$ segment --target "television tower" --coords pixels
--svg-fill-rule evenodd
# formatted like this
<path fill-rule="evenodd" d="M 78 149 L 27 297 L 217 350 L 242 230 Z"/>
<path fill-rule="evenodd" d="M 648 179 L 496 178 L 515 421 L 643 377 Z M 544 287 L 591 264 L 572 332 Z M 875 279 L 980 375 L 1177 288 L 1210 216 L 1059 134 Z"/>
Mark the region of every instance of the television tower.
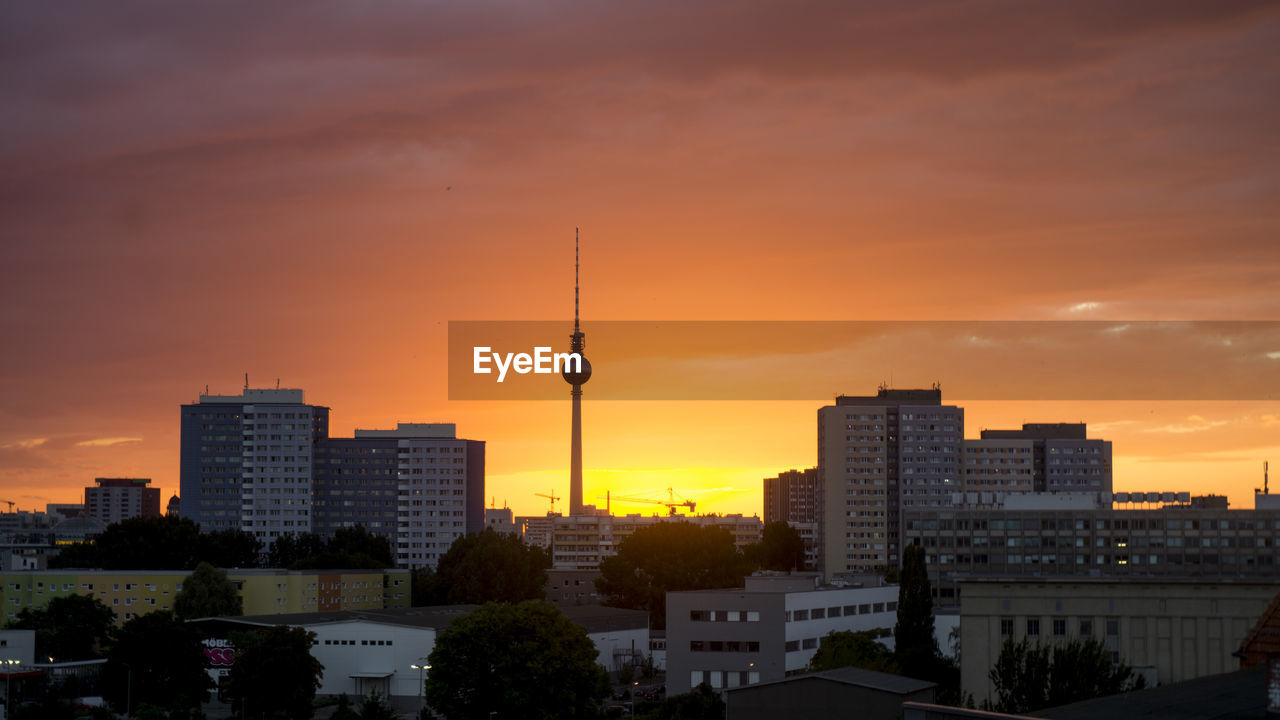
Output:
<path fill-rule="evenodd" d="M 579 251 L 578 229 L 575 227 L 575 308 L 574 331 L 570 338 L 570 351 L 581 356 L 581 367 L 575 372 L 572 368 L 572 363 L 566 363 L 561 375 L 571 386 L 572 410 L 571 433 L 571 455 L 569 509 L 569 515 L 582 515 L 584 510 L 583 496 L 581 418 L 582 385 L 590 379 L 591 367 L 585 356 L 585 335 L 580 328 Z"/>

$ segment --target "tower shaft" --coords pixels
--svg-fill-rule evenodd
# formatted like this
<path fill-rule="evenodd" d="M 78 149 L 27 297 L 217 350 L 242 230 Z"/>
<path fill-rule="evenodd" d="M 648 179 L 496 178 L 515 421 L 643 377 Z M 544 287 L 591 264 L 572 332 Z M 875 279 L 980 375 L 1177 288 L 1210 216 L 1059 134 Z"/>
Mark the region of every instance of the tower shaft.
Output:
<path fill-rule="evenodd" d="M 572 402 L 570 489 L 570 515 L 582 515 L 584 510 L 583 495 L 582 436 L 582 420 L 581 409 L 582 389 L 581 385 L 574 385 L 571 390 Z"/>

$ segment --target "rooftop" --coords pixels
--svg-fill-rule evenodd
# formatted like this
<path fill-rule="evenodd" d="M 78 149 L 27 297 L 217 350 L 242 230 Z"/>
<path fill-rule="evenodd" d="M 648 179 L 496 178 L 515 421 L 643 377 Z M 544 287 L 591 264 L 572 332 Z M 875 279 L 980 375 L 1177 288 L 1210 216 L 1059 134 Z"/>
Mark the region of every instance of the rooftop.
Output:
<path fill-rule="evenodd" d="M 360 621 L 405 627 L 443 629 L 454 620 L 471 612 L 477 605 L 451 605 L 445 606 L 398 608 L 262 615 L 233 617 L 201 618 L 202 622 L 214 620 L 260 626 L 295 625 L 325 625 Z M 591 605 L 560 607 L 565 616 L 591 633 L 648 628 L 648 612 Z"/>
<path fill-rule="evenodd" d="M 1265 664 L 1234 672 L 1209 676 L 1140 691 L 1089 700 L 1035 712 L 1030 715 L 1058 720 L 1127 720 L 1135 718 L 1160 718 L 1170 720 L 1257 718 L 1266 718 Z"/>
<path fill-rule="evenodd" d="M 867 688 L 904 695 L 935 687 L 935 683 L 907 677 L 852 667 L 848 667 L 826 671 L 799 675 L 779 680 L 727 689 L 729 693 L 792 682 L 820 680 Z"/>

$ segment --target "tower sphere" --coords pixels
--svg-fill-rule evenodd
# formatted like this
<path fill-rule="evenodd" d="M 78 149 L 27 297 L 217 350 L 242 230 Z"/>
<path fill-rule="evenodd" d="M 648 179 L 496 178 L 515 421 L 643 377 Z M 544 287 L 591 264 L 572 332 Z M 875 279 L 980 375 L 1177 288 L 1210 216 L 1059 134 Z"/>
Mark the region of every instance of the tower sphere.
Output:
<path fill-rule="evenodd" d="M 562 376 L 565 381 L 571 385 L 578 386 L 585 384 L 590 378 L 592 372 L 590 363 L 587 358 L 583 354 L 580 371 L 575 372 L 572 361 L 566 362 L 563 367 Z"/>

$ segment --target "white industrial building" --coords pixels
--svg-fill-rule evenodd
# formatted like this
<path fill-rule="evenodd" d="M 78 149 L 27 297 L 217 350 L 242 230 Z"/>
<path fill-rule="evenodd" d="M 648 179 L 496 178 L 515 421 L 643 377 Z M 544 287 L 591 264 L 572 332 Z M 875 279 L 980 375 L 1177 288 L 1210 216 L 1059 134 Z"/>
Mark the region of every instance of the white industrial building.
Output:
<path fill-rule="evenodd" d="M 896 621 L 898 586 L 850 587 L 817 586 L 817 573 L 800 573 L 789 575 L 759 575 L 745 578 L 744 588 L 667 593 L 666 665 L 668 694 L 685 693 L 704 681 L 717 690 L 777 680 L 805 670 L 825 635 L 835 631 L 867 631 L 893 628 Z"/>
<path fill-rule="evenodd" d="M 213 643 L 222 645 L 231 632 L 244 630 L 246 626 L 267 627 L 281 625 L 300 627 L 317 635 L 311 653 L 325 668 L 318 694 L 363 696 L 373 693 L 392 698 L 420 697 L 430 654 L 434 648 L 436 636 L 454 620 L 475 610 L 473 605 L 449 606 L 212 618 L 197 621 L 213 636 Z M 597 662 L 607 670 L 614 671 L 643 657 L 649 645 L 648 616 L 646 612 L 597 606 L 561 607 L 567 617 L 584 628 L 598 650 Z M 223 664 L 213 671 L 217 675 L 226 674 L 231 664 Z"/>

